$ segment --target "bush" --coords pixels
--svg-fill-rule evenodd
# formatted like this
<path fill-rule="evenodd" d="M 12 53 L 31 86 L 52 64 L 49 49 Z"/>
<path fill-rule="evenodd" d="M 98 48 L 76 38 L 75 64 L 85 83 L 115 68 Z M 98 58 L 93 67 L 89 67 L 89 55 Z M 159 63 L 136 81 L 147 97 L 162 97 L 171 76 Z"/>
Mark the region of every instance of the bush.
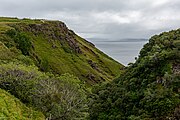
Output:
<path fill-rule="evenodd" d="M 5 33 L 8 35 L 12 38 L 17 45 L 17 48 L 21 50 L 23 55 L 29 55 L 29 52 L 32 46 L 32 44 L 29 36 L 25 33 L 21 32 L 17 32 L 16 30 L 12 29 L 10 30 L 9 30 Z"/>
<path fill-rule="evenodd" d="M 1 64 L 0 69 L 0 88 L 5 89 L 25 103 L 39 110 L 44 113 L 46 117 L 49 117 L 49 119 L 81 119 L 85 119 L 87 116 L 87 100 L 86 93 L 84 87 L 85 86 L 81 83 L 79 79 L 69 74 L 65 74 L 61 76 L 55 76 L 51 74 L 47 73 L 47 74 L 37 71 L 39 70 L 34 66 L 28 66 L 20 64 L 10 63 L 6 64 Z"/>
<path fill-rule="evenodd" d="M 11 29 L 7 31 L 6 34 L 12 38 L 13 38 L 17 35 L 17 31 L 15 29 Z"/>

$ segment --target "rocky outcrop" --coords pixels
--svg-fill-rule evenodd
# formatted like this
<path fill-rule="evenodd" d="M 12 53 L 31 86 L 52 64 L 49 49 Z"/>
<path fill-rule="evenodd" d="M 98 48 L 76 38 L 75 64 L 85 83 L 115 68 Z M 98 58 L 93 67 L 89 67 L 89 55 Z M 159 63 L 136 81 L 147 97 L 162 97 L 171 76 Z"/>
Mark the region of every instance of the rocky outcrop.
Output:
<path fill-rule="evenodd" d="M 40 24 L 30 24 L 26 25 L 22 24 L 18 24 L 18 27 L 22 27 L 20 28 L 24 30 L 22 31 L 27 31 L 34 34 L 36 36 L 42 35 L 47 37 L 50 43 L 54 41 L 54 40 L 58 40 L 59 41 L 61 45 L 65 45 L 63 44 L 66 43 L 68 44 L 70 49 L 75 52 L 81 54 L 82 52 L 82 50 L 81 50 L 75 37 L 75 33 L 71 30 L 68 29 L 66 25 L 62 22 L 58 21 L 45 21 Z M 56 48 L 55 45 L 52 45 L 53 48 Z"/>
<path fill-rule="evenodd" d="M 93 68 L 93 69 L 98 70 L 98 68 L 97 64 L 92 61 L 93 60 L 88 60 L 89 65 Z"/>
<path fill-rule="evenodd" d="M 173 73 L 176 74 L 180 74 L 180 64 L 174 64 L 173 67 Z"/>

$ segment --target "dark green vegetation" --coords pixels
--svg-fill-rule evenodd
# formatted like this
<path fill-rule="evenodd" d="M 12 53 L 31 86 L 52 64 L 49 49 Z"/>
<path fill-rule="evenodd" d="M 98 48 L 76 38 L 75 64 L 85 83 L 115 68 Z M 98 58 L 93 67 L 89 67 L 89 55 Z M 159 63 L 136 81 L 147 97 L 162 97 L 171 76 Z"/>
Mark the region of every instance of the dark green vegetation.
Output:
<path fill-rule="evenodd" d="M 123 75 L 116 79 L 111 83 L 101 85 L 94 88 L 93 93 L 90 97 L 91 97 L 90 110 L 90 118 L 93 120 L 99 119 L 98 120 L 180 120 L 180 29 L 167 32 L 158 35 L 153 36 L 149 41 L 149 43 L 145 44 L 143 48 L 140 52 L 139 57 L 134 64 L 130 64 Z"/>

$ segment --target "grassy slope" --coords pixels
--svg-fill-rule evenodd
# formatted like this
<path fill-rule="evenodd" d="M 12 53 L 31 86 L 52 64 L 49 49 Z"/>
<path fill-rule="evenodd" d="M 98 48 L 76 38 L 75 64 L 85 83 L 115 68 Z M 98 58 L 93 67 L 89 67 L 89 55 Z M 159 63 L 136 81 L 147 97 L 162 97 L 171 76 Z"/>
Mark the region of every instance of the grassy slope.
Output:
<path fill-rule="evenodd" d="M 51 21 L 33 20 L 25 19 L 21 20 L 16 18 L 0 18 L 0 37 L 1 37 L 0 41 L 6 45 L 11 43 L 9 48 L 12 52 L 16 56 L 20 55 L 20 52 L 14 46 L 13 40 L 8 37 L 3 33 L 10 29 L 14 29 L 13 27 L 18 28 L 18 31 L 26 34 L 30 38 L 34 48 L 31 52 L 31 56 L 36 63 L 37 67 L 46 67 L 46 71 L 49 71 L 58 74 L 69 73 L 74 75 L 78 77 L 82 80 L 90 84 L 96 83 L 102 81 L 110 80 L 118 76 L 121 72 L 123 66 L 97 49 L 93 45 L 82 38 L 73 33 L 72 31 L 70 35 L 68 35 L 70 32 L 66 26 L 60 27 L 65 24 L 59 21 Z M 83 53 L 78 53 L 74 51 L 72 47 L 66 42 L 70 39 L 73 39 L 76 43 L 76 44 Z M 39 26 L 38 30 L 30 26 L 32 25 Z M 91 67 L 95 64 L 95 68 Z M 62 37 L 61 39 L 58 37 Z M 51 46 L 55 46 L 54 48 Z"/>
<path fill-rule="evenodd" d="M 97 49 L 96 50 L 95 46 L 73 33 L 70 37 L 73 38 L 82 52 L 83 53 L 79 53 L 75 52 L 67 42 L 68 39 L 63 37 L 69 37 L 65 35 L 69 30 L 64 26 L 65 33 L 60 28 L 56 28 L 56 22 L 61 25 L 61 22 L 53 21 L 55 22 L 49 21 L 45 21 L 49 26 L 52 31 L 44 30 L 37 35 L 36 33 L 33 33 L 29 27 L 29 25 L 38 25 L 42 24 L 42 28 L 45 23 L 40 20 L 36 20 L 22 19 L 22 20 L 15 18 L 8 18 L 0 17 L 0 63 L 5 62 L 10 62 L 20 60 L 21 62 L 25 62 L 25 64 L 29 64 L 33 61 L 39 68 L 46 67 L 45 71 L 50 72 L 57 74 L 69 73 L 79 77 L 82 80 L 89 84 L 93 84 L 102 81 L 106 80 L 110 80 L 115 77 L 119 75 L 123 66 Z M 36 120 L 44 119 L 43 114 L 32 110 L 32 109 L 27 107 L 19 100 L 4 90 L 0 89 L 0 119 L 27 119 L 25 120 L 31 119 Z M 6 34 L 6 31 L 17 28 L 19 33 L 23 33 L 30 38 L 34 48 L 31 48 L 29 56 L 23 56 L 21 51 L 18 47 L 17 43 L 15 43 L 15 40 Z M 51 38 L 51 33 L 53 33 L 53 29 L 55 31 L 59 30 L 57 34 L 62 34 L 63 40 L 61 41 L 56 38 Z M 45 34 L 49 34 L 50 31 L 50 38 Z M 95 68 L 91 67 L 95 64 Z M 87 62 L 92 60 L 92 63 Z M 52 47 L 54 44 L 55 48 Z"/>
<path fill-rule="evenodd" d="M 38 112 L 35 111 L 30 108 L 27 107 L 16 98 L 15 97 L 11 95 L 7 92 L 1 89 L 0 90 L 0 120 L 16 120 L 14 119 L 21 120 L 43 120 L 45 119 L 42 113 Z"/>

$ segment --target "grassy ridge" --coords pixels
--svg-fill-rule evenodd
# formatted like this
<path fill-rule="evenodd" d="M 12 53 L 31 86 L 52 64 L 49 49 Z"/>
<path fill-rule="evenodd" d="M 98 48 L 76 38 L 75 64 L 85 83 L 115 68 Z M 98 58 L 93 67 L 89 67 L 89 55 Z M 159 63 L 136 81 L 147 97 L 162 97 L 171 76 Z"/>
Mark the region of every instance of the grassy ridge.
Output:
<path fill-rule="evenodd" d="M 0 18 L 0 35 L 4 37 L 0 39 L 0 41 L 9 49 L 13 50 L 16 56 L 22 54 L 29 55 L 34 61 L 37 66 L 43 71 L 48 72 L 52 72 L 56 74 L 60 74 L 69 73 L 74 75 L 78 77 L 82 80 L 89 84 L 93 84 L 99 82 L 111 80 L 120 74 L 123 66 L 111 58 L 106 55 L 95 47 L 93 44 L 88 42 L 82 38 L 78 36 L 72 31 L 67 28 L 65 24 L 59 21 L 34 20 L 26 19 L 21 20 L 16 18 Z M 31 44 L 30 49 L 26 49 L 28 45 L 27 40 L 29 40 Z M 14 30 L 14 33 L 11 31 Z M 7 33 L 8 30 L 8 35 Z"/>

